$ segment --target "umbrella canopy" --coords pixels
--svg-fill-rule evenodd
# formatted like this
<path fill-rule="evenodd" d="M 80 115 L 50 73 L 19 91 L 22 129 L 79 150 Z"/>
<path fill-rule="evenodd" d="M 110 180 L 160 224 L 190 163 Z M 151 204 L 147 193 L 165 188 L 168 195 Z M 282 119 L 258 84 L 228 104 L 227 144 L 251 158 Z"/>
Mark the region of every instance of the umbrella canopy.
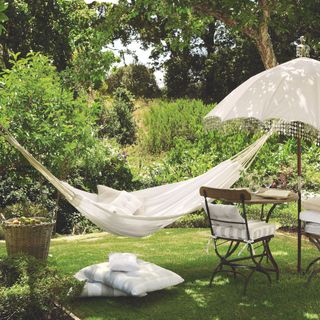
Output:
<path fill-rule="evenodd" d="M 303 57 L 292 60 L 262 72 L 250 78 L 234 90 L 215 107 L 205 118 L 205 123 L 208 128 L 216 126 L 216 119 L 223 121 L 242 118 L 252 118 L 261 121 L 276 119 L 282 120 L 282 127 L 283 131 L 289 128 L 284 125 L 295 122 L 298 122 L 306 124 L 317 130 L 320 130 L 320 62 L 313 59 Z M 296 123 L 294 123 L 294 128 L 299 129 Z"/>

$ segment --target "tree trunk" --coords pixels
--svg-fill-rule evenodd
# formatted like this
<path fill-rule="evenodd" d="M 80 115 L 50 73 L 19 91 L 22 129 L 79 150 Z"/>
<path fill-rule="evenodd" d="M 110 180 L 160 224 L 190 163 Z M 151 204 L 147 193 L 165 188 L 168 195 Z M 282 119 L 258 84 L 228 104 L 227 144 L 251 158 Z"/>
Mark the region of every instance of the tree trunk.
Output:
<path fill-rule="evenodd" d="M 269 32 L 270 14 L 270 8 L 268 0 L 259 0 L 259 5 L 262 10 L 262 14 L 257 32 L 257 34 L 254 38 L 255 43 L 261 57 L 263 63 L 266 69 L 272 68 L 277 65 L 277 60 L 274 51 L 273 46 Z"/>
<path fill-rule="evenodd" d="M 258 0 L 258 4 L 261 10 L 261 16 L 259 17 L 258 26 L 257 28 L 241 23 L 235 18 L 231 16 L 228 12 L 225 12 L 214 9 L 206 3 L 207 4 L 202 3 L 198 4 L 193 7 L 195 11 L 199 14 L 203 16 L 211 16 L 223 22 L 227 26 L 233 28 L 238 27 L 240 31 L 254 41 L 256 47 L 260 55 L 262 61 L 266 69 L 272 68 L 277 65 L 277 61 L 273 47 L 272 41 L 269 33 L 270 13 L 271 13 L 270 2 L 267 0 Z"/>
<path fill-rule="evenodd" d="M 261 58 L 262 61 L 266 69 L 272 68 L 273 67 L 277 65 L 277 60 L 274 51 L 272 42 L 268 31 L 268 27 L 266 26 L 260 26 L 258 36 L 254 38 L 254 41 Z"/>

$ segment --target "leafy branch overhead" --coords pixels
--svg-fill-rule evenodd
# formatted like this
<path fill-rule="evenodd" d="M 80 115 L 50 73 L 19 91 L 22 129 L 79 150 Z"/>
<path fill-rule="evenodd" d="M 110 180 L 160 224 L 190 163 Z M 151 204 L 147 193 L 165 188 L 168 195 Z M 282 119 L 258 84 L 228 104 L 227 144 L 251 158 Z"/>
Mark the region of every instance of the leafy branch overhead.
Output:
<path fill-rule="evenodd" d="M 156 2 L 148 0 L 131 1 L 122 1 L 109 12 L 106 19 L 106 26 L 112 26 L 117 37 L 122 37 L 125 41 L 129 41 L 131 37 L 136 37 L 143 41 L 145 46 L 153 45 L 155 50 L 161 53 L 177 51 L 177 47 L 188 46 L 198 38 L 202 37 L 207 31 L 209 25 L 218 21 L 232 31 L 240 34 L 255 45 L 257 51 L 265 68 L 274 67 L 278 62 L 278 46 L 275 42 L 281 34 L 282 40 L 289 37 L 287 46 L 301 34 L 310 32 L 311 26 L 315 26 L 319 9 L 318 1 L 281 0 L 283 1 L 267 0 L 244 1 L 226 0 L 191 0 L 169 1 L 161 0 Z M 214 32 L 210 36 L 215 37 Z M 114 25 L 116 19 L 118 23 Z"/>

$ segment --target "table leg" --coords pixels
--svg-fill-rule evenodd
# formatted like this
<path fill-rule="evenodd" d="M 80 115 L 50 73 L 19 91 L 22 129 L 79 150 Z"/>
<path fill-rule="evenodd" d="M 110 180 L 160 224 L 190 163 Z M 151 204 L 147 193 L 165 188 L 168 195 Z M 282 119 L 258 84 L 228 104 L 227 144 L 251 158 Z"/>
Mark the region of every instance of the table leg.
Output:
<path fill-rule="evenodd" d="M 276 208 L 277 204 L 273 204 L 268 212 L 267 217 L 266 215 L 265 222 L 267 222 L 268 223 L 272 213 L 273 213 L 274 209 Z"/>

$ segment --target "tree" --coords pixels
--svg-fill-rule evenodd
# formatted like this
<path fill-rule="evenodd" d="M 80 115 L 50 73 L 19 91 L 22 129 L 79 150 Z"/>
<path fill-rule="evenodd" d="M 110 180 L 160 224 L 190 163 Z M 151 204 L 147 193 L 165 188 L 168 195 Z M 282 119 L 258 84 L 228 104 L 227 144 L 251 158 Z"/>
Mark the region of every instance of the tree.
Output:
<path fill-rule="evenodd" d="M 70 64 L 81 77 L 80 82 L 85 82 L 84 78 L 94 82 L 100 80 L 100 70 L 109 69 L 111 59 L 113 62 L 113 55 L 109 52 L 101 52 L 101 50 L 108 40 L 108 31 L 103 30 L 103 38 L 101 35 L 102 31 L 98 31 L 100 21 L 103 20 L 104 12 L 108 7 L 108 5 L 91 4 L 89 7 L 83 0 L 50 0 L 46 1 L 28 0 L 8 0 L 8 7 L 7 12 L 8 20 L 5 24 L 5 31 L 0 37 L 0 43 L 2 47 L 2 59 L 8 69 L 10 66 L 10 61 L 9 52 L 21 52 L 21 57 L 25 57 L 30 51 L 40 52 L 53 59 L 54 64 L 59 71 L 66 69 Z"/>
<path fill-rule="evenodd" d="M 142 64 L 132 64 L 118 68 L 112 73 L 111 73 L 106 82 L 108 87 L 107 91 L 110 93 L 114 93 L 117 88 L 121 87 L 125 88 L 132 93 L 135 97 L 152 98 L 159 96 L 160 90 L 156 82 L 155 77 L 151 69 Z"/>

